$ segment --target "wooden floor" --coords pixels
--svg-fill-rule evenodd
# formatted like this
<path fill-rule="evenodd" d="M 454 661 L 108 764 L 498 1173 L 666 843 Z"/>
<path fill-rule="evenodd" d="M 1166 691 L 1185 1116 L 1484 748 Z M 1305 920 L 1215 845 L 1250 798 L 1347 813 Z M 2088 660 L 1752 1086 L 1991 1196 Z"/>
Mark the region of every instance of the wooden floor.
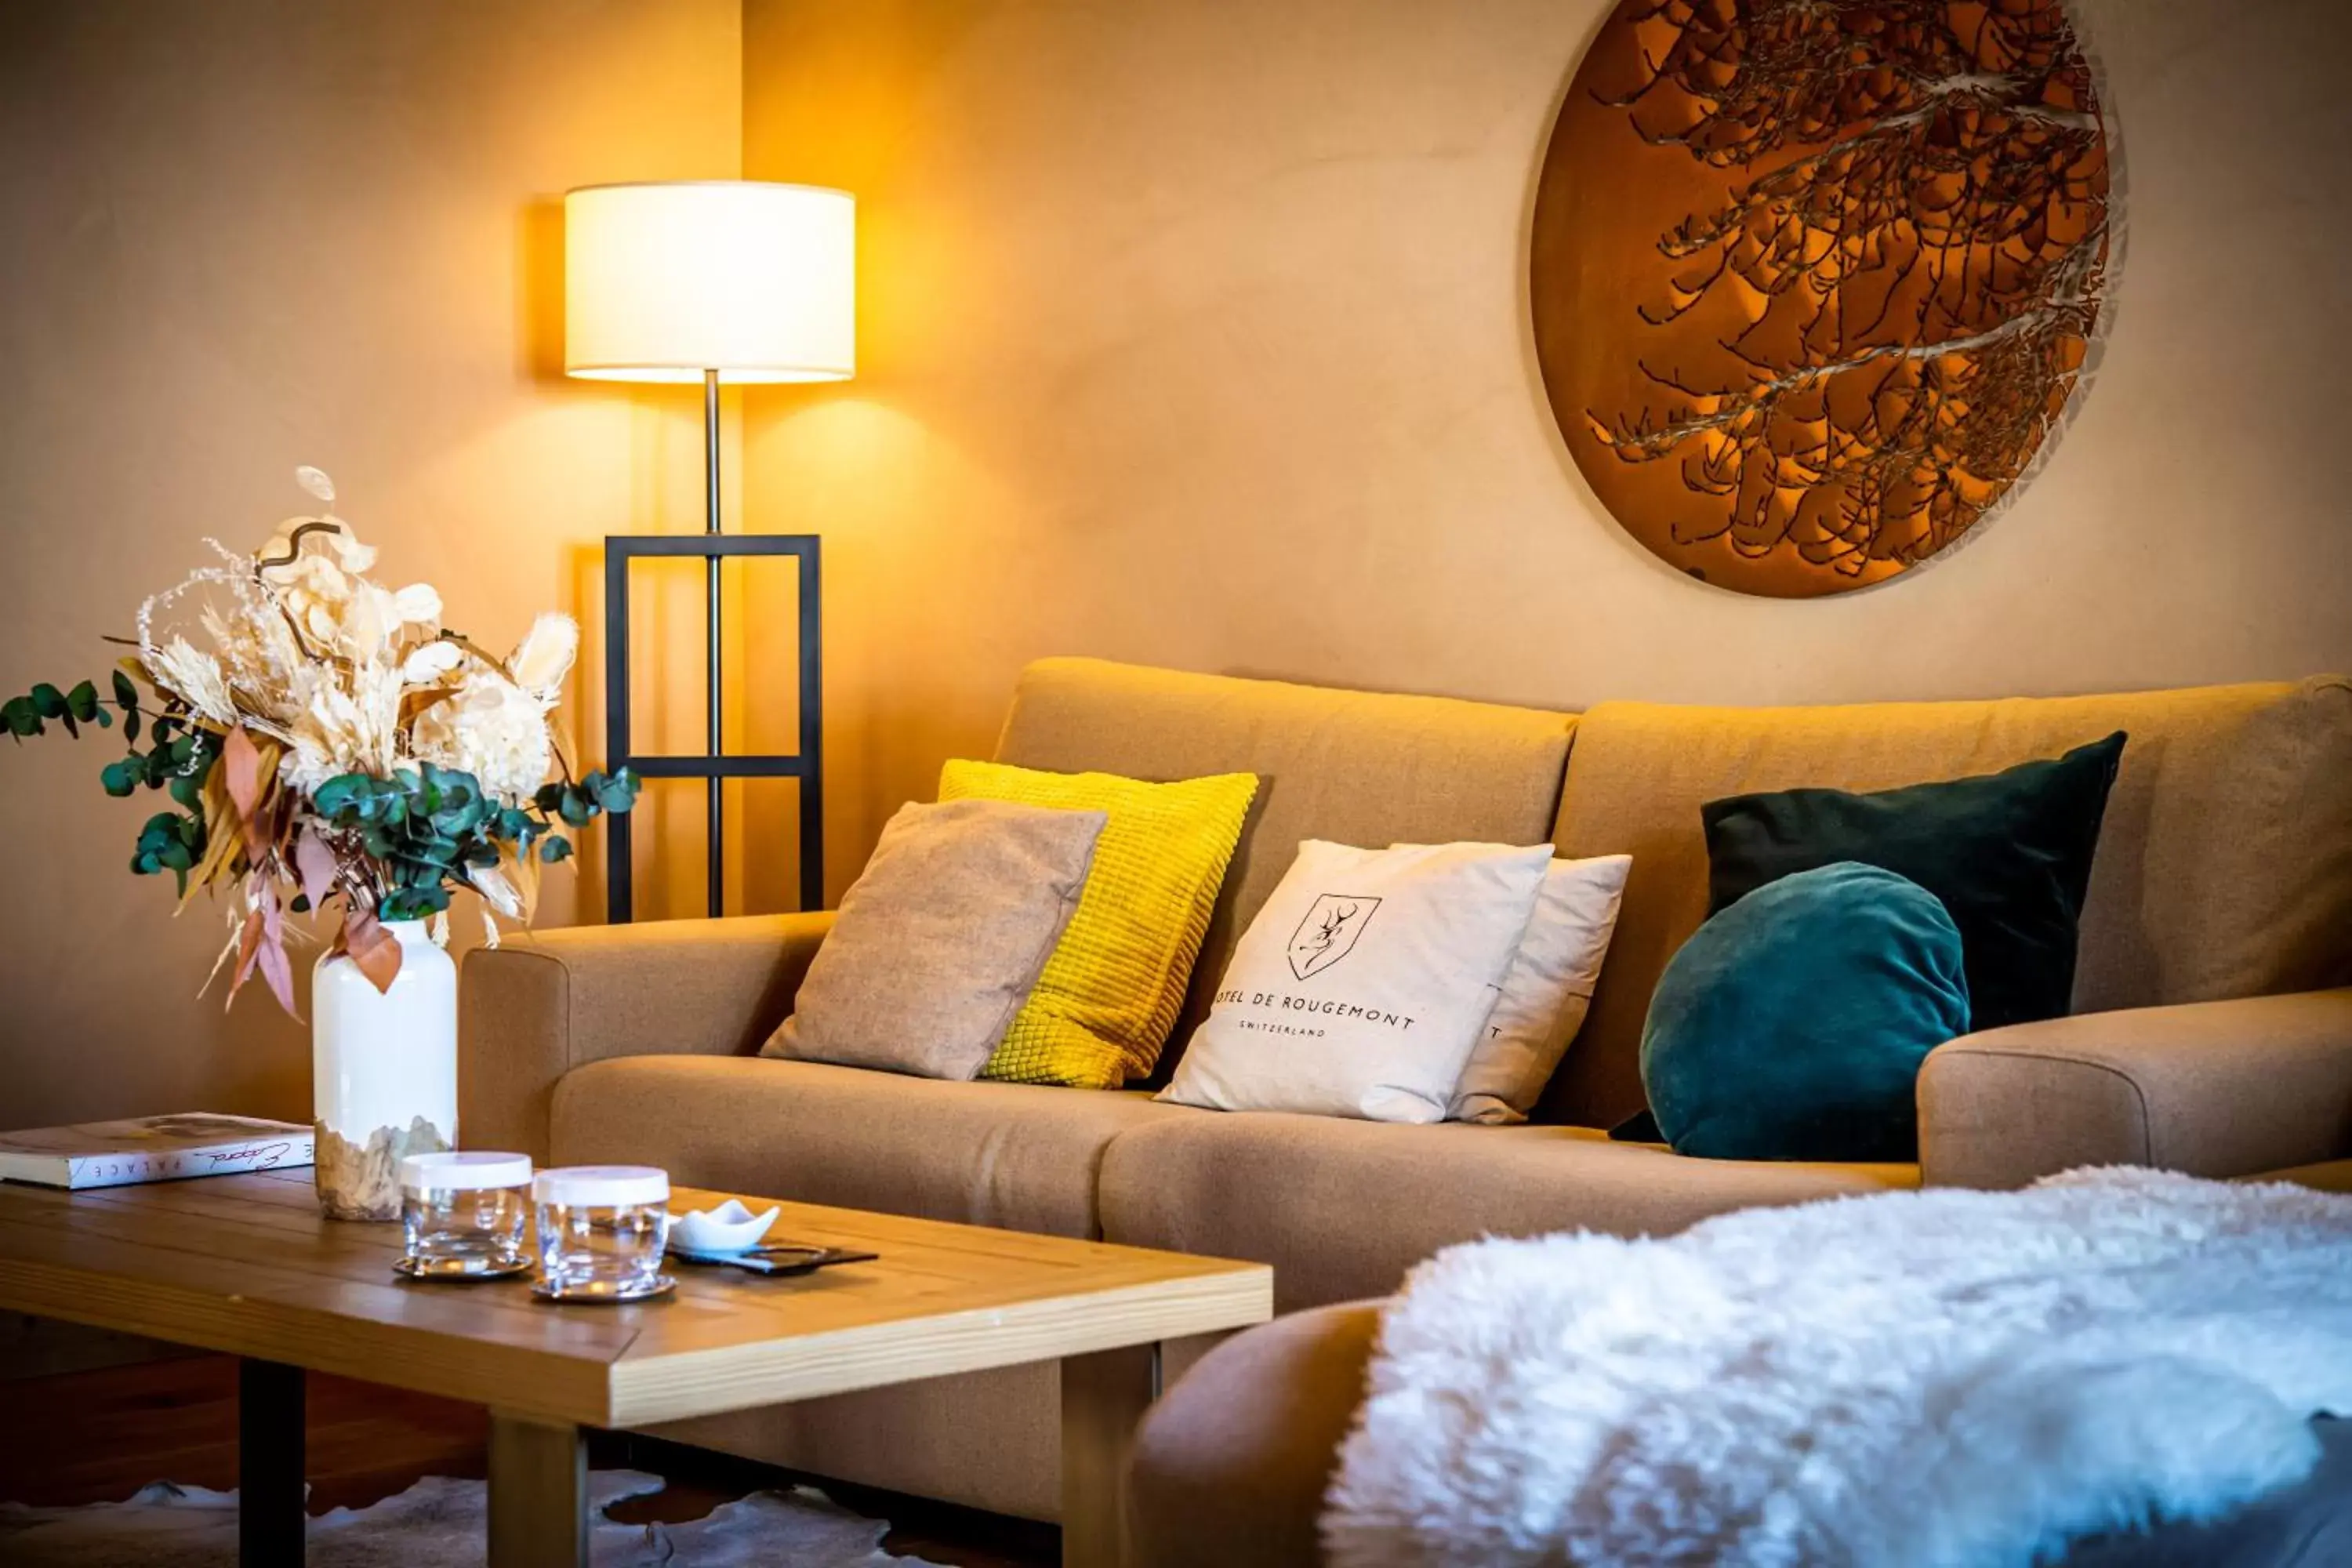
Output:
<path fill-rule="evenodd" d="M 236 1364 L 226 1356 L 199 1355 L 0 1382 L 12 1418 L 0 1424 L 0 1500 L 49 1507 L 119 1500 L 159 1479 L 225 1490 L 236 1486 Z M 487 1420 L 482 1407 L 315 1374 L 308 1383 L 307 1454 L 310 1511 L 370 1505 L 428 1475 L 479 1477 L 485 1474 Z M 826 1486 L 842 1505 L 893 1523 L 885 1550 L 965 1568 L 1043 1568 L 1058 1561 L 1058 1532 L 1049 1527 L 864 1489 Z M 700 1517 L 720 1503 L 801 1478 L 744 1460 L 625 1434 L 597 1434 L 591 1449 L 596 1468 L 630 1468 L 662 1475 L 671 1483 L 659 1494 L 618 1503 L 610 1517 L 627 1522 L 681 1521 Z"/>

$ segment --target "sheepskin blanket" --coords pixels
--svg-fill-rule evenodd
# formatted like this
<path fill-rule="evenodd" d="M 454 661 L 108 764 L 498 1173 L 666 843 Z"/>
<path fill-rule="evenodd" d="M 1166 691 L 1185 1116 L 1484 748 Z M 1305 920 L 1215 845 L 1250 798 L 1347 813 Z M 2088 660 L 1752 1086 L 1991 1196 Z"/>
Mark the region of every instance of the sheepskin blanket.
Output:
<path fill-rule="evenodd" d="M 2131 1168 L 2072 1172 L 2020 1193 L 1895 1193 L 1719 1216 L 1674 1237 L 1634 1241 L 1583 1233 L 1457 1246 L 1421 1266 L 1386 1313 L 1365 1404 L 1326 1500 L 1324 1540 L 1339 1566 L 1547 1564 L 1934 1568 L 2031 1563 L 2079 1537 L 2163 1519 L 2210 1519 L 2306 1473 L 2317 1456 L 2309 1416 L 2352 1411 L 2352 1199 L 2280 1184 L 2225 1184 Z"/>

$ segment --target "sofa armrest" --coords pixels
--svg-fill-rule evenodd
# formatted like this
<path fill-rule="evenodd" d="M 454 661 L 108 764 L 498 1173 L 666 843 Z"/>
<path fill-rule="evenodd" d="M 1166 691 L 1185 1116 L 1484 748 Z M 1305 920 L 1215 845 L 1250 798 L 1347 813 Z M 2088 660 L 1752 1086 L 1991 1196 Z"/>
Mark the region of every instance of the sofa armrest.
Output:
<path fill-rule="evenodd" d="M 2129 1163 L 2224 1178 L 2332 1159 L 2352 1149 L 2352 988 L 2090 1014 L 1986 1031 L 1955 1039 L 1929 1053 L 1918 1078 L 1922 1177 L 1927 1184 L 2010 1188 L 2073 1166 Z"/>
<path fill-rule="evenodd" d="M 1171 1383 L 1139 1426 L 1128 1472 L 1129 1563 L 1138 1568 L 1291 1568 L 1325 1562 L 1318 1536 L 1323 1500 L 1364 1394 L 1385 1302 L 1367 1300 L 1323 1307 L 1282 1316 L 1226 1339 Z"/>
<path fill-rule="evenodd" d="M 524 935 L 466 956 L 460 988 L 460 1135 L 464 1146 L 522 1151 L 543 1162 L 548 1156 L 550 1107 L 555 1084 L 573 1068 L 611 1057 L 662 1054 L 746 1054 L 756 1050 L 783 1016 L 834 917 L 830 912 L 572 928 Z"/>

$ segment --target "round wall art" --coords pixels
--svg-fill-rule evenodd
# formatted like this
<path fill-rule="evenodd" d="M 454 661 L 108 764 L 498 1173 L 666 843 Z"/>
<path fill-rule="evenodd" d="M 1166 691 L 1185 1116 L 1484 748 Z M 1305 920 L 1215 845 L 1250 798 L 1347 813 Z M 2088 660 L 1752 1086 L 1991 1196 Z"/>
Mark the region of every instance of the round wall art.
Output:
<path fill-rule="evenodd" d="M 1955 543 L 2004 498 L 2053 436 L 2095 341 L 2111 248 L 2108 136 L 2091 69 L 2061 0 L 1621 0 L 1575 75 L 1547 150 L 1534 216 L 1530 283 L 1536 344 L 1551 407 L 1581 472 L 1620 523 L 1653 552 L 1696 577 L 1740 592 L 1792 598 L 1836 593 L 1886 580 Z"/>

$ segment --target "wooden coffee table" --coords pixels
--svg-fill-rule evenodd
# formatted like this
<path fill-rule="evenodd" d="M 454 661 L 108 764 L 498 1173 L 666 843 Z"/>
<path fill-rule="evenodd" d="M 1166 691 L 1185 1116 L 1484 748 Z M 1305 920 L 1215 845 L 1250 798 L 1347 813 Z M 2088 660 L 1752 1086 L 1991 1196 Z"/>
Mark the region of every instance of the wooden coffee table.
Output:
<path fill-rule="evenodd" d="M 300 1170 L 73 1193 L 0 1183 L 0 1307 L 241 1356 L 241 1544 L 246 1563 L 299 1563 L 303 1545 L 303 1373 L 309 1369 L 483 1404 L 491 1409 L 488 1551 L 495 1568 L 585 1564 L 588 1523 L 583 1427 L 635 1426 L 1048 1359 L 1062 1365 L 1064 1562 L 1114 1564 L 1121 1553 L 1120 1477 L 1128 1439 L 1157 1390 L 1162 1342 L 1228 1332 L 1270 1318 L 1272 1274 L 1265 1266 L 797 1204 L 782 1204 L 776 1237 L 876 1252 L 878 1259 L 788 1279 L 684 1267 L 673 1296 L 632 1307 L 551 1306 L 531 1300 L 527 1279 L 473 1285 L 404 1283 L 390 1271 L 401 1242 L 397 1226 L 321 1220 L 307 1172 Z M 672 1206 L 706 1206 L 729 1195 L 679 1189 Z"/>

